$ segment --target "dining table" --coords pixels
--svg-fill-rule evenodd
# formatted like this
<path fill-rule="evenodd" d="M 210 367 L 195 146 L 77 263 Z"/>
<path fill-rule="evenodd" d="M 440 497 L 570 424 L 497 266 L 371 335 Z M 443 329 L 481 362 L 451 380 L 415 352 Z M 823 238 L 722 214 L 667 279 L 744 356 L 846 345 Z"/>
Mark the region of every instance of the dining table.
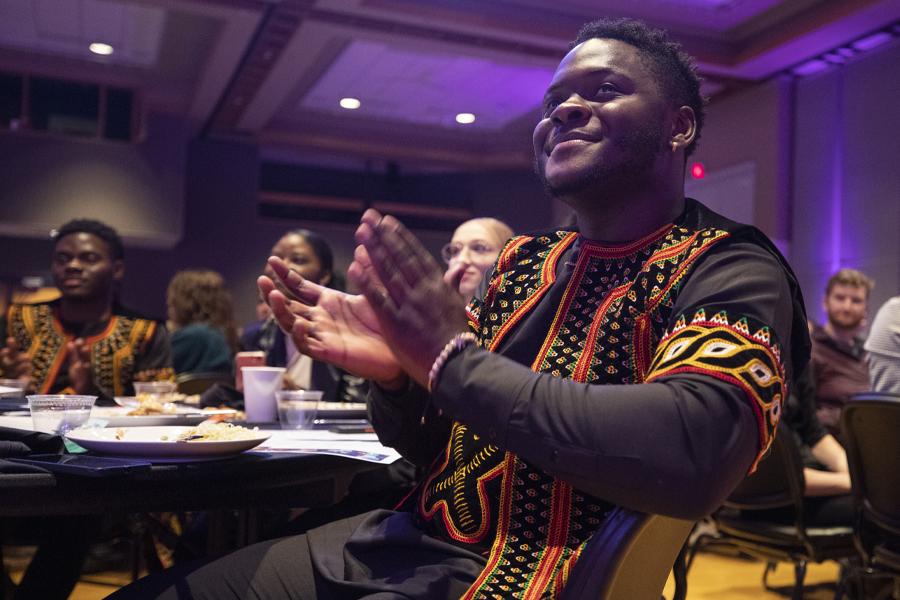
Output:
<path fill-rule="evenodd" d="M 393 451 L 383 447 L 372 437 L 355 437 L 357 444 L 350 446 L 366 450 L 340 450 L 349 438 L 338 433 L 316 432 L 309 441 L 297 441 L 305 433 L 279 431 L 276 424 L 263 424 L 263 432 L 273 434 L 269 444 L 215 460 L 182 458 L 179 462 L 156 462 L 151 456 L 149 468 L 105 477 L 96 477 L 46 472 L 0 472 L 0 518 L 121 514 L 158 512 L 205 511 L 220 515 L 227 512 L 240 518 L 237 536 L 229 544 L 237 547 L 256 541 L 258 531 L 256 515 L 263 509 L 328 507 L 344 498 L 354 477 L 364 472 L 386 468 L 394 459 Z M 31 419 L 20 415 L 12 416 L 0 415 L 0 427 L 30 429 Z M 213 554 L 232 549 L 232 547 L 210 547 Z M 371 461 L 373 455 L 380 459 L 376 462 Z M 370 460 L 359 460 L 367 455 Z"/>

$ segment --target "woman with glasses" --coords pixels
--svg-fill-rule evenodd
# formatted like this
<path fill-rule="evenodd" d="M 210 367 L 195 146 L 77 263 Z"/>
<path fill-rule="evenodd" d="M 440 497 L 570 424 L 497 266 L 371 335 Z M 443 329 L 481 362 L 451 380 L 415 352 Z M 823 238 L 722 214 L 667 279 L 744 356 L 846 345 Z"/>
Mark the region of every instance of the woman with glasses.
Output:
<path fill-rule="evenodd" d="M 455 231 L 450 242 L 442 248 L 442 258 L 448 266 L 444 276 L 444 281 L 458 290 L 468 303 L 473 298 L 484 276 L 493 266 L 506 241 L 514 235 L 512 229 L 504 223 L 494 218 L 477 218 L 463 222 Z"/>

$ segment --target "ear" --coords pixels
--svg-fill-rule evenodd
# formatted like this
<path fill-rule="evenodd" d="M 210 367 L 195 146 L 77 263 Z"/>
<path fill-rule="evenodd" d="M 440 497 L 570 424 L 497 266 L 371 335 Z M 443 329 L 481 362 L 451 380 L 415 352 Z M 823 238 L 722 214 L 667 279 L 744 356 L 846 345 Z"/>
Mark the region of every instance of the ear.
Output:
<path fill-rule="evenodd" d="M 696 125 L 696 116 L 692 108 L 688 106 L 682 106 L 676 111 L 671 134 L 670 143 L 673 152 L 680 150 L 686 150 L 694 140 L 697 132 Z"/>
<path fill-rule="evenodd" d="M 124 278 L 124 274 L 125 270 L 124 261 L 120 259 L 116 259 L 118 260 L 114 260 L 112 266 L 113 280 L 119 282 Z"/>

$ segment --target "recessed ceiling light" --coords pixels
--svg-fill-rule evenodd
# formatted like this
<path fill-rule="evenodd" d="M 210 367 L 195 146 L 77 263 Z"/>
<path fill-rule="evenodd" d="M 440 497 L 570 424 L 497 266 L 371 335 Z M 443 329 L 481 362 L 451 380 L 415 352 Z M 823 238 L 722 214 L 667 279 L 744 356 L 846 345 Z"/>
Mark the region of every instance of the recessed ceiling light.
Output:
<path fill-rule="evenodd" d="M 114 51 L 113 47 L 105 43 L 95 42 L 90 44 L 89 49 L 92 52 L 99 55 L 111 55 Z"/>
<path fill-rule="evenodd" d="M 361 104 L 360 100 L 350 97 L 340 99 L 339 103 L 342 108 L 350 110 L 354 110 L 360 108 Z"/>
<path fill-rule="evenodd" d="M 471 113 L 458 113 L 455 118 L 456 122 L 462 124 L 472 124 L 475 120 L 475 115 Z"/>

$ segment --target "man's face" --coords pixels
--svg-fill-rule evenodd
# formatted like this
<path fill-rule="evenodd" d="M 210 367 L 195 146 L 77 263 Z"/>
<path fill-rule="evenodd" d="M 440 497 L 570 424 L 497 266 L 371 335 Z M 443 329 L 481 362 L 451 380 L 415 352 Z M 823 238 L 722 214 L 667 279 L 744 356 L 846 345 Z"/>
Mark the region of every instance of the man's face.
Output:
<path fill-rule="evenodd" d="M 848 330 L 855 330 L 859 328 L 866 316 L 867 302 L 867 293 L 865 287 L 841 284 L 835 284 L 824 300 L 824 305 L 829 322 L 837 329 Z"/>
<path fill-rule="evenodd" d="M 561 62 L 545 95 L 542 116 L 533 134 L 536 170 L 551 196 L 563 198 L 590 189 L 608 190 L 625 189 L 644 181 L 650 176 L 657 157 L 667 146 L 670 119 L 675 112 L 663 98 L 655 78 L 643 60 L 639 49 L 618 40 L 591 39 L 574 48 Z"/>
<path fill-rule="evenodd" d="M 51 271 L 54 282 L 64 298 L 81 299 L 96 299 L 110 296 L 115 283 L 122 278 L 124 271 L 122 260 L 112 260 L 109 247 L 102 239 L 91 233 L 77 232 L 66 235 L 57 241 L 52 254 Z"/>

